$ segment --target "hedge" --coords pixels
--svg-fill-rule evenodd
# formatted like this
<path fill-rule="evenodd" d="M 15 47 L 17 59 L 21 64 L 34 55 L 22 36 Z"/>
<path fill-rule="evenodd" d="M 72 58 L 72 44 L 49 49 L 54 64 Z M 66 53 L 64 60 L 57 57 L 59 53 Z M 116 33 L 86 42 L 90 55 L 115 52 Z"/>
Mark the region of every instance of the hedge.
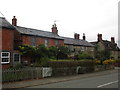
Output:
<path fill-rule="evenodd" d="M 51 67 L 55 67 L 55 68 L 59 67 L 57 68 L 64 67 L 75 67 L 79 66 L 84 67 L 94 67 L 95 65 L 95 61 L 93 60 L 75 60 L 77 61 L 69 60 L 65 60 L 61 61 L 63 60 L 58 61 L 60 60 L 57 60 L 53 61 L 49 61 L 49 66 Z"/>

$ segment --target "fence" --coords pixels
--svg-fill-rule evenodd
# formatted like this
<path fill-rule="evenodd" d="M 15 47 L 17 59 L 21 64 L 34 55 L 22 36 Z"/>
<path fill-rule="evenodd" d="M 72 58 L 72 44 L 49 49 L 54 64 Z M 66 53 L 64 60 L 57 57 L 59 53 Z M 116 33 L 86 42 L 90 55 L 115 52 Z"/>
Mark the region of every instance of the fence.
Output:
<path fill-rule="evenodd" d="M 105 70 L 114 69 L 114 65 L 97 65 L 93 68 L 95 68 L 95 71 L 100 71 Z"/>
<path fill-rule="evenodd" d="M 2 82 L 6 82 L 19 81 L 24 80 L 35 79 L 42 78 L 50 76 L 60 76 L 69 75 L 73 75 L 83 73 L 91 72 L 95 71 L 99 71 L 109 69 L 114 69 L 114 66 L 110 65 L 98 65 L 93 68 L 83 67 L 70 67 L 58 68 L 42 67 L 32 67 L 19 69 L 15 70 L 16 69 L 12 70 L 11 69 L 3 70 L 2 71 Z"/>
<path fill-rule="evenodd" d="M 63 68 L 52 68 L 52 75 L 55 76 L 59 76 L 72 75 L 77 74 L 76 69 L 76 67 L 65 67 Z"/>
<path fill-rule="evenodd" d="M 42 78 L 42 68 L 38 67 L 39 68 L 25 68 L 14 70 L 6 69 L 8 70 L 2 70 L 2 82 L 6 82 L 17 81 L 25 80 L 32 79 Z"/>

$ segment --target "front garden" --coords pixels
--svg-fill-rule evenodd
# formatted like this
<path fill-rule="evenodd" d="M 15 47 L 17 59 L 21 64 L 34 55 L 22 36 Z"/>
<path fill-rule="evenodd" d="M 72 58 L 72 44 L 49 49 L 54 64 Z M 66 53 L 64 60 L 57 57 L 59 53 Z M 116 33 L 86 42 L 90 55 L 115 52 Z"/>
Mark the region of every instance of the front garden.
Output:
<path fill-rule="evenodd" d="M 106 70 L 110 69 L 114 69 L 114 65 L 119 62 L 120 62 L 119 60 L 114 60 L 110 59 L 104 60 L 93 59 L 92 56 L 89 55 L 89 53 L 80 52 L 78 55 L 74 55 L 76 56 L 72 58 L 74 59 L 69 58 L 70 53 L 71 53 L 68 48 L 63 46 L 59 47 L 53 47 L 53 46 L 48 48 L 43 45 L 39 45 L 38 47 L 34 47 L 26 45 L 23 45 L 19 47 L 20 49 L 21 55 L 26 57 L 30 57 L 32 61 L 31 60 L 31 64 L 27 66 L 27 67 L 22 64 L 17 64 L 9 69 L 7 70 L 3 70 L 2 73 L 2 81 L 5 82 L 18 81 L 22 80 L 35 79 L 42 78 L 50 76 L 56 76 L 71 75 L 75 75 L 84 73 L 88 73 L 96 71 Z M 45 75 L 47 76 L 44 76 Z"/>

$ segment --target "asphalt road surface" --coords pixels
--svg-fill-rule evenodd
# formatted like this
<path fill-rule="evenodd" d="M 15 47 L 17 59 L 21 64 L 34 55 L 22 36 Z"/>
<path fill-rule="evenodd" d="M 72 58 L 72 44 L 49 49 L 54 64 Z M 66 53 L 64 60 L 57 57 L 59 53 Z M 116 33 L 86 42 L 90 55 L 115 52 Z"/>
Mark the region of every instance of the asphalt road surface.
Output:
<path fill-rule="evenodd" d="M 118 88 L 119 84 L 118 86 L 118 73 L 117 72 L 115 73 L 110 74 L 99 76 L 89 77 L 81 79 L 67 81 L 55 83 L 43 85 L 28 87 L 29 88 Z"/>

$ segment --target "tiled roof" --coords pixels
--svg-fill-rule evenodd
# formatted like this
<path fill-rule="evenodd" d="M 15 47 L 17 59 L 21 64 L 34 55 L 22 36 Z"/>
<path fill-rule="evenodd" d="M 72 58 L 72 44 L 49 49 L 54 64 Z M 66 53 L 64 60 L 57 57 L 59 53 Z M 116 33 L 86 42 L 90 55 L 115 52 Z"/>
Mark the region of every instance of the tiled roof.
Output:
<path fill-rule="evenodd" d="M 112 43 L 112 42 L 106 40 L 102 40 L 101 43 L 103 43 L 103 44 L 107 50 L 111 50 L 116 51 L 120 50 L 116 43 Z M 90 42 L 94 45 L 95 45 L 99 42 L 95 41 L 97 42 Z"/>
<path fill-rule="evenodd" d="M 63 38 L 58 35 L 51 32 L 40 30 L 28 28 L 18 26 L 14 26 L 9 23 L 5 18 L 1 17 L 0 18 L 0 28 L 6 28 L 11 29 L 15 29 L 22 34 L 31 35 L 45 37 L 50 38 L 63 39 Z"/>
<path fill-rule="evenodd" d="M 112 42 L 106 40 L 102 40 L 102 41 L 104 44 L 106 49 L 111 50 L 115 50 L 116 51 L 120 49 L 118 48 L 116 43 L 112 43 Z"/>
<path fill-rule="evenodd" d="M 4 17 L 0 17 L 0 28 L 6 28 L 11 29 L 15 29 L 14 26 L 11 25 Z"/>
<path fill-rule="evenodd" d="M 78 39 L 70 38 L 66 37 L 62 37 L 64 38 L 64 43 L 66 44 L 73 45 L 84 46 L 88 46 L 93 47 L 95 45 L 93 45 L 87 41 L 86 40 Z"/>
<path fill-rule="evenodd" d="M 51 32 L 40 30 L 29 28 L 17 26 L 15 26 L 16 30 L 22 34 L 31 35 L 44 37 L 53 38 L 60 39 L 64 39 L 58 35 Z"/>

